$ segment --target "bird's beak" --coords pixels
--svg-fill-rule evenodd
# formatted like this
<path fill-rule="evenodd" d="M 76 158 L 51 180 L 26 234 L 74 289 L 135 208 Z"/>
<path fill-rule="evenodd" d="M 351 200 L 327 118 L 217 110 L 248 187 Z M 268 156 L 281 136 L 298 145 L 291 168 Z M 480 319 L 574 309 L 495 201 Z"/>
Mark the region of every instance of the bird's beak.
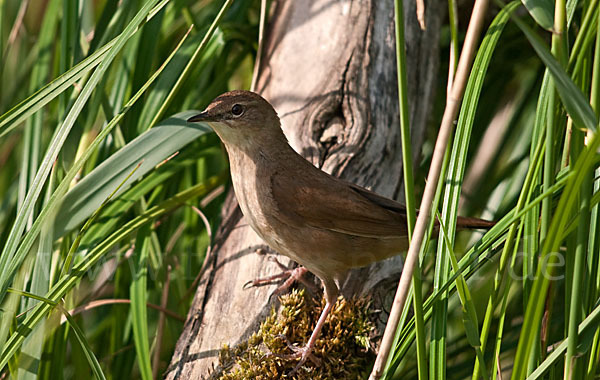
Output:
<path fill-rule="evenodd" d="M 188 119 L 187 118 L 187 122 L 208 122 L 215 121 L 214 117 L 208 114 L 209 113 L 205 111 L 203 112 Z"/>

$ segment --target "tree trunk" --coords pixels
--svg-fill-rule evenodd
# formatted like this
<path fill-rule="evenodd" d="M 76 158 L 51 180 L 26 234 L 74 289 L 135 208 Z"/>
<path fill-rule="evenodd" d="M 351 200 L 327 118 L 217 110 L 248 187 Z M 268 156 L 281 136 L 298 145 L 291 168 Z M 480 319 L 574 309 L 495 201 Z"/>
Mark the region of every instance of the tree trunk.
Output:
<path fill-rule="evenodd" d="M 315 165 L 332 174 L 371 189 L 385 196 L 398 198 L 401 194 L 402 174 L 395 53 L 393 1 L 289 0 L 276 3 L 267 37 L 257 91 L 273 104 L 281 119 L 283 128 L 292 146 Z M 279 272 L 279 268 L 256 250 L 269 250 L 247 224 L 242 216 L 231 190 L 224 205 L 222 222 L 217 234 L 214 246 L 203 267 L 201 281 L 166 376 L 171 379 L 195 379 L 217 372 L 218 354 L 223 345 L 234 346 L 248 338 L 270 312 L 275 296 L 269 304 L 269 296 L 275 287 L 267 286 L 243 290 L 245 282 Z M 446 4 L 439 1 L 429 2 L 426 16 L 427 30 L 421 31 L 416 20 L 414 0 L 405 2 L 405 25 L 411 125 L 414 154 L 418 156 L 426 124 L 432 107 L 439 55 L 439 31 Z M 382 328 L 402 267 L 402 258 L 397 257 L 351 272 L 341 288 L 345 296 L 370 294 L 374 308 L 384 311 L 378 315 L 377 328 Z M 278 256 L 281 263 L 288 264 L 288 258 Z"/>

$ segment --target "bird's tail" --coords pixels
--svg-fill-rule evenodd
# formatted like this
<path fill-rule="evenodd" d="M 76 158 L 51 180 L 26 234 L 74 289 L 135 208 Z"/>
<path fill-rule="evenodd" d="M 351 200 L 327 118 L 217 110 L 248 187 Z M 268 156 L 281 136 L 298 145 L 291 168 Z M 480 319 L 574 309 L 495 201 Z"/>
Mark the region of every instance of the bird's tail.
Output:
<path fill-rule="evenodd" d="M 489 229 L 497 223 L 493 221 L 488 221 L 483 219 L 467 217 L 458 217 L 457 224 L 457 229 Z"/>

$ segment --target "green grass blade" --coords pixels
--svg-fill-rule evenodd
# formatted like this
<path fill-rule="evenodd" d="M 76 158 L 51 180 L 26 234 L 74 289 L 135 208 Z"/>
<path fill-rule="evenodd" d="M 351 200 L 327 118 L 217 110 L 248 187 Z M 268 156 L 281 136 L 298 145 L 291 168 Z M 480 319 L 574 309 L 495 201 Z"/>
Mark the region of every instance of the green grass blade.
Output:
<path fill-rule="evenodd" d="M 171 92 L 185 68 L 188 67 L 194 54 L 198 49 L 198 44 L 201 44 L 201 36 L 197 34 L 190 38 L 187 44 L 181 50 L 171 63 L 172 69 L 168 75 L 161 76 L 156 86 L 156 90 L 151 92 L 144 104 L 137 126 L 138 131 L 144 131 L 149 128 L 153 127 L 156 123 L 154 122 L 165 101 Z M 221 30 L 217 29 L 200 57 L 200 59 L 193 66 L 203 66 L 211 63 L 222 51 L 226 41 Z"/>
<path fill-rule="evenodd" d="M 589 285 L 588 304 L 592 304 L 594 299 L 597 299 L 600 295 L 600 206 L 592 204 L 590 230 L 590 236 L 588 246 L 589 251 L 587 267 L 587 273 L 589 281 Z M 590 103 L 597 115 L 600 113 L 600 28 L 597 27 L 591 80 Z M 586 369 L 586 379 L 592 380 L 596 375 L 600 361 L 600 329 L 598 329 L 595 334 Z M 600 196 L 600 180 L 597 179 L 600 175 L 600 170 L 596 167 L 593 185 L 593 191 Z M 596 17 L 600 18 L 600 14 Z"/>
<path fill-rule="evenodd" d="M 61 1 L 57 0 L 48 1 L 40 31 L 40 37 L 35 48 L 37 52 L 37 58 L 32 69 L 29 85 L 30 93 L 41 87 L 48 79 L 52 60 L 52 53 L 56 29 L 58 24 Z M 22 163 L 21 178 L 25 180 L 19 192 L 21 203 L 24 199 L 29 185 L 35 176 L 42 146 L 43 112 L 39 111 L 27 118 L 24 134 L 24 145 L 28 148 L 24 150 Z M 33 248 L 36 256 L 31 277 L 29 291 L 38 294 L 44 294 L 49 290 L 51 273 L 52 235 L 52 223 L 46 223 L 42 226 L 40 241 Z M 45 324 L 43 321 L 24 343 L 21 353 L 40 362 L 46 331 Z M 25 380 L 37 378 L 38 373 L 33 373 L 24 368 L 19 368 L 19 378 Z M 25 308 L 30 309 L 38 302 L 32 299 L 28 299 Z M 47 196 L 54 187 L 52 178 L 46 192 Z M 31 227 L 32 218 L 28 222 L 28 227 Z M 4 343 L 4 339 L 0 339 L 0 346 Z M 51 179 L 55 174 L 51 172 Z"/>
<path fill-rule="evenodd" d="M 185 121 L 198 111 L 185 111 L 167 119 L 159 125 L 145 132 L 107 159 L 83 179 L 71 190 L 65 195 L 63 203 L 57 214 L 55 236 L 59 237 L 81 223 L 97 209 L 106 197 L 116 189 L 136 166 L 141 162 L 140 168 L 125 183 L 116 195 L 117 196 L 125 190 L 135 181 L 153 169 L 164 160 L 200 136 L 213 131 L 203 124 L 197 124 L 192 127 Z"/>
<path fill-rule="evenodd" d="M 22 122 L 51 101 L 67 89 L 102 62 L 111 48 L 116 44 L 116 38 L 80 63 L 48 84 L 14 107 L 7 112 L 0 116 L 0 138 L 18 126 Z"/>
<path fill-rule="evenodd" d="M 97 379 L 105 380 L 106 378 L 97 359 L 92 350 L 83 332 L 70 314 L 60 303 L 38 295 L 33 293 L 15 289 L 9 289 L 10 292 L 36 300 L 45 304 L 52 308 L 56 307 L 64 315 L 74 332 L 89 363 L 93 373 Z"/>
<path fill-rule="evenodd" d="M 147 294 L 146 290 L 147 286 L 148 257 L 148 253 L 150 242 L 150 228 L 147 226 L 138 231 L 133 258 L 135 262 L 134 267 L 135 272 L 131 274 L 135 277 L 130 286 L 131 309 L 134 339 L 137 356 L 137 362 L 140 369 L 142 379 L 147 380 L 152 380 L 152 370 L 150 360 L 150 356 L 147 314 L 146 310 Z"/>
<path fill-rule="evenodd" d="M 518 7 L 519 3 L 515 1 L 504 7 L 500 13 L 496 16 L 483 39 L 474 61 L 462 104 L 451 151 L 448 171 L 444 179 L 445 191 L 440 222 L 448 228 L 448 242 L 454 245 L 454 235 L 456 231 L 455 223 L 458 213 L 458 204 L 464 176 L 467 156 L 472 131 L 483 82 L 499 39 L 507 23 L 512 12 Z M 442 298 L 434 309 L 432 317 L 432 333 L 431 366 L 438 369 L 431 371 L 431 378 L 445 377 L 446 355 L 445 341 L 447 312 L 447 298 Z M 439 239 L 438 244 L 434 290 L 444 283 L 448 281 L 450 265 L 449 255 L 445 254 L 451 249 L 444 239 Z"/>
<path fill-rule="evenodd" d="M 63 314 L 66 318 L 75 334 L 77 339 L 78 340 L 95 377 L 100 380 L 105 380 L 106 378 L 98 360 L 87 340 L 84 333 L 67 310 L 66 311 L 59 302 L 56 306 Z"/>
<path fill-rule="evenodd" d="M 80 26 L 79 2 L 76 0 L 63 0 L 62 15 L 60 26 L 60 39 L 59 72 L 67 72 L 73 65 L 76 61 L 76 57 L 80 50 L 79 42 Z M 58 116 L 61 120 L 67 111 L 70 96 L 73 91 L 67 91 L 59 94 L 59 104 Z"/>
<path fill-rule="evenodd" d="M 553 350 L 546 358 L 527 378 L 527 380 L 534 380 L 541 379 L 549 370 L 553 366 L 561 360 L 567 349 L 567 341 L 565 340 L 556 347 Z M 595 334 L 598 330 L 600 323 L 600 304 L 578 325 L 578 334 L 582 336 Z"/>
<path fill-rule="evenodd" d="M 97 83 L 99 82 L 113 60 L 129 38 L 134 34 L 138 26 L 146 17 L 152 8 L 160 0 L 149 0 L 131 22 L 116 41 L 84 87 L 70 110 L 61 126 L 56 130 L 25 199 L 18 211 L 17 216 L 7 239 L 0 258 L 0 297 L 6 288 L 13 273 L 7 271 L 8 265 L 12 260 L 24 230 L 26 221 L 30 216 L 52 166 L 55 161 L 62 146 L 81 111 L 85 105 Z"/>
<path fill-rule="evenodd" d="M 99 217 L 97 222 L 92 225 L 89 230 L 84 236 L 82 240 L 81 246 L 86 249 L 94 245 L 109 234 L 114 229 L 125 214 L 130 209 L 146 194 L 150 192 L 187 168 L 196 163 L 199 158 L 208 157 L 216 157 L 222 153 L 220 149 L 210 148 L 198 151 L 188 148 L 185 151 L 147 175 L 123 194 L 116 200 L 107 205 Z M 223 166 L 221 170 L 227 169 Z"/>
<path fill-rule="evenodd" d="M 61 272 L 60 270 L 59 278 L 66 276 L 71 269 L 72 261 L 75 254 L 79 248 L 83 235 L 87 232 L 89 228 L 96 220 L 98 216 L 107 204 L 112 200 L 116 193 L 123 185 L 137 170 L 141 164 L 138 164 L 119 185 L 102 203 L 92 214 L 87 220 L 77 235 L 68 252 L 63 262 Z"/>
<path fill-rule="evenodd" d="M 203 51 L 204 51 L 217 27 L 230 5 L 232 4 L 233 0 L 225 0 L 225 1 L 219 12 L 211 24 L 203 39 L 195 51 L 181 74 L 178 78 L 168 95 L 166 97 L 163 103 L 155 115 L 154 118 L 147 127 L 150 127 L 157 123 L 163 116 L 167 108 L 171 103 L 181 87 L 191 72 L 191 70 L 196 63 L 202 56 Z"/>
<path fill-rule="evenodd" d="M 591 0 L 587 6 L 583 21 L 578 32 L 570 52 L 568 67 L 568 72 L 578 72 L 581 64 L 584 60 L 585 52 L 592 42 L 598 25 L 598 0 Z"/>
<path fill-rule="evenodd" d="M 554 3 L 550 0 L 522 0 L 523 4 L 530 14 L 535 21 L 542 27 L 547 30 L 552 30 L 554 23 Z"/>
<path fill-rule="evenodd" d="M 126 112 L 141 96 L 144 92 L 157 77 L 174 54 L 181 45 L 180 43 L 166 61 L 139 91 L 136 95 L 131 98 L 122 112 L 115 116 L 107 126 L 100 133 L 82 156 L 71 168 L 57 188 L 52 196 L 42 210 L 31 228 L 24 237 L 14 257 L 7 272 L 2 272 L 4 282 L 0 282 L 0 291 L 3 286 L 8 286 L 9 279 L 12 274 L 24 259 L 31 246 L 37 237 L 41 226 L 45 219 L 55 214 L 57 208 L 60 203 L 63 196 L 72 180 L 92 153 L 122 118 Z M 94 208 L 90 208 L 88 216 L 92 214 L 99 206 L 103 202 L 103 198 Z M 60 228 L 60 225 L 55 225 L 55 234 L 57 229 Z M 109 191 L 104 195 L 107 196 L 113 191 Z M 73 199 L 66 199 L 67 203 Z M 114 187 L 120 185 L 119 181 Z"/>
<path fill-rule="evenodd" d="M 574 202 L 585 177 L 594 163 L 596 151 L 600 145 L 600 138 L 596 132 L 588 143 L 588 145 L 570 171 L 567 183 L 561 196 L 548 233 L 548 237 L 545 241 L 539 260 L 545 264 L 538 266 L 532 289 L 531 296 L 527 306 L 521 334 L 516 353 L 513 372 L 511 378 L 515 380 L 525 378 L 529 356 L 536 342 L 535 337 L 539 329 L 545 304 L 545 300 L 549 285 L 556 269 L 557 252 L 559 252 L 560 245 L 565 237 L 566 226 L 568 221 L 568 214 Z"/>
<path fill-rule="evenodd" d="M 462 308 L 463 319 L 463 323 L 467 340 L 471 346 L 475 349 L 477 358 L 482 369 L 482 375 L 485 380 L 489 380 L 489 375 L 487 371 L 481 347 L 482 345 L 479 336 L 478 321 L 477 314 L 470 291 L 464 278 L 460 271 L 457 259 L 448 236 L 446 229 L 440 218 L 439 212 L 436 211 L 436 215 L 440 222 L 440 230 L 442 237 L 445 241 L 449 253 L 451 265 L 454 273 L 458 274 L 455 285 Z"/>
<path fill-rule="evenodd" d="M 98 47 L 106 41 L 108 36 L 110 32 L 109 26 L 112 18 L 119 18 L 122 14 L 123 7 L 118 7 L 119 0 L 107 0 L 100 15 L 99 19 L 94 29 L 94 36 L 91 42 L 89 47 L 90 51 L 94 52 Z M 114 24 L 118 24 L 116 21 Z"/>
<path fill-rule="evenodd" d="M 494 288 L 493 292 L 489 298 L 481 335 L 484 348 L 488 338 L 489 331 L 492 325 L 493 313 L 497 306 L 499 296 L 504 285 L 504 293 L 502 299 L 501 311 L 498 320 L 499 327 L 496 336 L 496 344 L 494 357 L 498 357 L 500 352 L 504 323 L 506 315 L 506 308 L 510 286 L 510 277 L 506 275 L 506 268 L 512 251 L 511 267 L 513 267 L 517 257 L 518 243 L 520 239 L 523 221 L 518 226 L 514 223 L 509 229 L 506 241 L 504 245 L 500 259 L 500 264 L 494 279 Z M 525 205 L 528 204 L 533 193 L 533 185 L 535 180 L 541 171 L 542 159 L 544 151 L 543 130 L 532 157 L 533 160 L 529 166 L 515 209 L 517 211 L 523 210 Z M 477 366 L 472 378 L 477 378 Z M 494 371 L 494 380 L 496 377 L 496 371 Z"/>
<path fill-rule="evenodd" d="M 506 232 L 512 224 L 516 223 L 525 215 L 540 204 L 545 199 L 560 194 L 563 188 L 569 179 L 573 177 L 573 173 L 569 173 L 557 179 L 555 183 L 551 188 L 539 195 L 528 203 L 519 211 L 514 209 L 510 210 L 482 237 L 478 243 L 474 246 L 463 256 L 459 262 L 459 271 L 451 275 L 448 280 L 438 290 L 434 290 L 432 294 L 425 300 L 424 304 L 425 320 L 431 319 L 431 309 L 434 302 L 446 291 L 452 292 L 455 288 L 455 282 L 459 273 L 468 278 L 475 273 L 481 264 L 491 259 L 493 256 L 487 255 L 490 248 L 499 246 L 505 242 L 506 236 Z M 403 330 L 401 339 L 402 347 L 396 351 L 394 362 L 398 362 L 400 357 L 406 353 L 406 350 L 414 338 L 414 319 L 412 319 Z"/>
<path fill-rule="evenodd" d="M 52 229 L 52 223 L 44 223 L 40 236 L 39 243 L 34 246 L 36 253 L 35 264 L 31 276 L 29 291 L 35 294 L 46 294 L 50 287 L 52 263 L 51 258 L 53 250 Z M 46 330 L 45 320 L 41 322 L 33 332 L 25 341 L 20 353 L 41 362 L 42 358 L 42 351 Z M 25 380 L 37 378 L 38 373 L 32 373 L 20 368 L 20 372 L 26 371 L 21 378 Z M 51 176 L 50 185 L 46 191 L 46 201 L 53 188 L 53 182 L 54 172 Z M 37 302 L 33 299 L 28 299 L 26 305 L 27 310 L 33 308 Z"/>
<path fill-rule="evenodd" d="M 38 110 L 47 104 L 73 85 L 77 81 L 107 59 L 108 54 L 123 35 L 121 33 L 121 37 L 116 37 L 71 69 L 54 80 L 0 116 L 0 138 L 18 126 L 18 124 L 29 117 Z M 165 6 L 168 0 L 163 0 L 147 14 L 146 22 L 150 20 L 152 16 Z M 142 19 L 134 29 L 134 33 L 141 24 Z"/>
<path fill-rule="evenodd" d="M 195 198 L 206 194 L 223 182 L 223 178 L 212 177 L 205 183 L 199 184 L 176 195 L 149 209 L 143 214 L 126 223 L 97 245 L 86 255 L 85 259 L 75 264 L 71 272 L 68 276 L 61 279 L 50 289 L 45 298 L 57 303 L 74 287 L 78 284 L 82 276 L 111 251 L 112 247 L 140 228 L 152 222 L 157 218 L 166 214 Z M 47 303 L 43 303 L 36 306 L 18 326 L 16 331 L 12 334 L 0 353 L 0 372 L 5 368 L 9 360 L 17 351 L 25 339 L 40 321 L 52 310 L 53 306 Z"/>
<path fill-rule="evenodd" d="M 410 130 L 409 103 L 407 87 L 406 60 L 406 52 L 404 34 L 404 4 L 399 0 L 394 0 L 395 16 L 395 30 L 397 74 L 399 101 L 400 126 L 402 147 L 402 161 L 406 212 L 409 242 L 410 242 L 416 220 L 416 204 L 414 192 L 414 186 L 412 152 L 412 143 Z M 412 298 L 416 322 L 416 330 L 417 362 L 419 379 L 425 379 L 428 374 L 426 346 L 425 341 L 426 337 L 422 306 L 422 285 L 421 280 L 422 272 L 418 261 L 416 262 L 412 282 L 412 289 L 407 301 Z M 390 355 L 388 362 L 394 356 Z M 393 346 L 397 346 L 397 340 Z"/>
<path fill-rule="evenodd" d="M 596 130 L 598 123 L 596 116 L 588 101 L 583 94 L 552 55 L 539 36 L 536 35 L 527 25 L 517 18 L 512 18 L 515 22 L 524 33 L 538 55 L 542 60 L 552 75 L 558 93 L 569 115 L 578 127 L 585 128 L 594 131 Z"/>

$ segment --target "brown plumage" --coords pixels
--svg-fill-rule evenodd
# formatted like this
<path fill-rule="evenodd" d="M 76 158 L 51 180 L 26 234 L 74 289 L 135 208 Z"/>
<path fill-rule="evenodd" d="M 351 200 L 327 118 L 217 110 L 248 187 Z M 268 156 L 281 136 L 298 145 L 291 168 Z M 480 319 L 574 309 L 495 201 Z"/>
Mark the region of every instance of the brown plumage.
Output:
<path fill-rule="evenodd" d="M 217 97 L 204 112 L 188 120 L 192 122 L 206 122 L 213 128 L 225 145 L 229 157 L 233 187 L 241 209 L 251 226 L 272 248 L 296 261 L 321 279 L 324 286 L 327 304 L 307 345 L 297 353 L 301 358 L 299 366 L 306 361 L 323 324 L 339 293 L 335 280 L 344 275 L 349 269 L 366 265 L 402 253 L 408 248 L 406 210 L 402 204 L 350 183 L 334 177 L 313 166 L 290 147 L 281 129 L 279 118 L 271 105 L 259 95 L 248 91 L 232 91 Z M 488 228 L 494 223 L 472 218 L 458 218 L 458 228 Z"/>

